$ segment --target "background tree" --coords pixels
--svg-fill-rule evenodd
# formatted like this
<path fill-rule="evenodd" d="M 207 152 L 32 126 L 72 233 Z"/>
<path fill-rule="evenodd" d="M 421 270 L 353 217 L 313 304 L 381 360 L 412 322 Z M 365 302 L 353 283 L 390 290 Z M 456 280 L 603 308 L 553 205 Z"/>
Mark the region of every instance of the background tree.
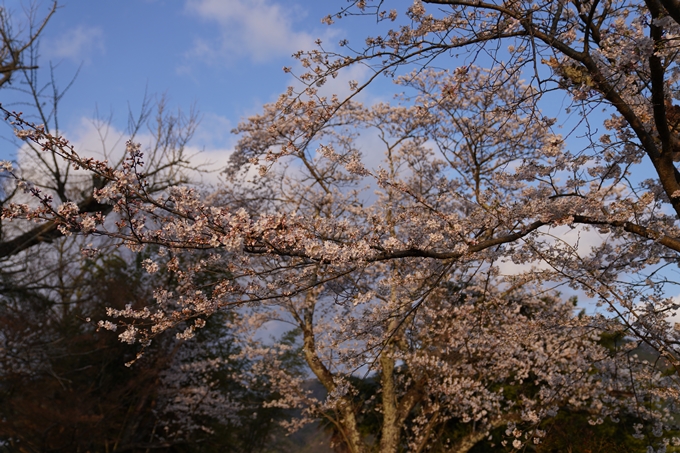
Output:
<path fill-rule="evenodd" d="M 262 451 L 270 445 L 276 433 L 275 420 L 287 415 L 278 409 L 264 410 L 261 403 L 271 398 L 271 391 L 263 381 L 260 386 L 245 387 L 239 376 L 246 373 L 249 366 L 246 361 L 233 359 L 237 352 L 225 329 L 224 317 L 214 316 L 195 341 L 187 342 L 171 337 L 160 338 L 132 368 L 124 365 L 133 360 L 139 351 L 133 346 L 120 343 L 113 333 L 98 328 L 87 319 L 104 317 L 107 308 L 140 307 L 152 296 L 152 284 L 142 270 L 140 258 L 136 261 L 110 255 L 97 260 L 83 260 L 81 272 L 76 278 L 65 278 L 62 285 L 58 287 L 62 302 L 55 301 L 53 295 L 15 285 L 3 288 L 0 331 L 3 337 L 0 369 L 1 413 L 0 437 L 10 451 L 57 451 L 61 450 L 144 451 L 151 448 L 163 451 L 222 451 L 249 452 Z M 78 246 L 70 243 L 71 252 L 78 252 Z M 171 288 L 171 280 L 162 284 Z"/>
<path fill-rule="evenodd" d="M 25 10 L 27 16 L 25 23 L 17 23 L 17 19 L 4 5 L 0 13 L 0 55 L 0 87 L 11 83 L 12 75 L 17 72 L 38 69 L 30 56 L 40 36 L 48 22 L 57 10 L 57 1 L 51 3 L 48 11 L 40 17 L 38 10 L 35 6 Z"/>

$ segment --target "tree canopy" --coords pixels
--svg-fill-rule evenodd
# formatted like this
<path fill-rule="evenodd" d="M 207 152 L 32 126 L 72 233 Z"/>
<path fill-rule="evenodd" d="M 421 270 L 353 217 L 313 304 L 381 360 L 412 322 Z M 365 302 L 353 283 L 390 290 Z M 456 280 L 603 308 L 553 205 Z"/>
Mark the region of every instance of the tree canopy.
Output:
<path fill-rule="evenodd" d="M 212 190 L 171 176 L 159 185 L 157 176 L 183 162 L 169 158 L 167 167 L 131 138 L 124 159 L 115 165 L 83 155 L 64 138 L 3 108 L 20 139 L 72 169 L 87 170 L 96 182 L 86 189 L 99 208 L 93 213 L 66 192 L 33 180 L 9 163 L 2 164 L 16 187 L 31 195 L 30 200 L 8 200 L 3 206 L 3 220 L 34 220 L 65 236 L 82 235 L 122 244 L 137 252 L 153 246 L 156 251 L 142 262 L 147 273 L 168 272 L 175 284 L 158 287 L 149 303 L 109 309 L 99 327 L 119 331 L 120 340 L 146 348 L 166 330 L 180 328 L 179 339 L 190 339 L 217 312 L 234 313 L 230 326 L 243 357 L 254 361 L 249 375 L 265 375 L 280 396 L 266 405 L 303 410 L 291 429 L 310 419 L 325 418 L 334 426 L 337 442 L 350 452 L 420 450 L 435 446 L 467 451 L 505 425 L 503 447 L 519 449 L 542 443 L 545 423 L 563 413 L 584 413 L 593 425 L 625 418 L 636 436 L 652 448 L 664 448 L 676 427 L 680 332 L 673 319 L 679 306 L 673 292 L 680 245 L 679 101 L 677 42 L 680 30 L 680 10 L 674 1 L 416 1 L 405 11 L 387 10 L 385 2 L 358 0 L 324 19 L 327 24 L 370 14 L 383 34 L 298 54 L 298 84 L 238 126 L 239 142 L 224 173 L 225 184 Z M 554 289 L 560 284 L 584 293 L 602 308 L 597 312 L 576 314 Z M 395 101 L 363 105 L 359 97 L 384 75 L 395 81 Z M 301 357 L 329 394 L 320 399 L 305 388 L 305 376 L 283 366 L 293 353 Z M 358 65 L 369 75 L 349 84 L 349 96 L 324 94 L 330 80 Z M 288 341 L 271 345 L 260 334 L 274 320 L 294 326 Z M 94 243 L 86 252 L 95 256 L 103 249 Z M 369 397 L 360 386 L 371 384 L 375 390 Z"/>

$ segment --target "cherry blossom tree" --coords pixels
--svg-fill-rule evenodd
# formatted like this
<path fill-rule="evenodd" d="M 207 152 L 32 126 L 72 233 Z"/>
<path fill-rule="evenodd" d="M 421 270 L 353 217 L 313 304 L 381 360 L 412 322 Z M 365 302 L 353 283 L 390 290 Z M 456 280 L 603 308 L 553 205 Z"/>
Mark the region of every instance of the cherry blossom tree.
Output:
<path fill-rule="evenodd" d="M 154 194 L 140 145 L 128 141 L 126 159 L 116 168 L 80 153 L 64 139 L 5 109 L 19 136 L 75 168 L 88 170 L 103 183 L 91 192 L 95 202 L 112 210 L 115 226 L 68 199 L 58 202 L 5 163 L 4 167 L 34 199 L 33 203 L 7 203 L 2 217 L 50 223 L 62 234 L 108 236 L 136 250 L 152 243 L 161 248 L 159 258 L 144 261 L 148 273 L 163 268 L 177 277 L 176 289 L 158 288 L 153 305 L 110 310 L 103 329 L 122 324 L 121 340 L 146 346 L 163 331 L 183 325 L 179 338 L 188 339 L 205 324 L 205 316 L 234 307 L 248 311 L 234 328 L 244 337 L 244 353 L 262 358 L 262 373 L 269 373 L 284 395 L 276 404 L 288 407 L 307 406 L 310 417 L 330 412 L 351 452 L 370 448 L 357 432 L 356 404 L 350 378 L 365 367 L 380 381 L 380 432 L 375 434 L 381 452 L 426 448 L 439 424 L 453 419 L 474 423 L 456 447 L 463 452 L 498 423 L 522 421 L 529 427 L 509 429 L 513 449 L 539 439 L 539 422 L 564 407 L 586 408 L 594 422 L 626 412 L 639 417 L 636 433 L 661 446 L 677 403 L 678 333 L 670 318 L 678 307 L 670 289 L 679 246 L 680 176 L 674 164 L 677 152 L 677 72 L 675 45 L 680 15 L 672 1 L 515 2 L 417 1 L 404 13 L 383 10 L 384 3 L 359 0 L 325 22 L 370 13 L 391 29 L 360 44 L 341 42 L 344 54 L 324 48 L 296 55 L 306 72 L 297 76 L 299 84 L 238 128 L 241 137 L 221 190 L 206 192 L 195 186 L 174 185 Z M 300 379 L 271 366 L 292 348 L 258 343 L 257 332 L 276 318 L 299 328 L 305 362 L 330 393 L 321 404 L 305 397 Z M 353 97 L 322 96 L 324 83 L 356 64 L 369 68 L 368 79 L 349 83 L 354 93 L 363 92 L 383 74 L 394 79 L 401 94 L 395 105 L 362 106 Z M 550 289 L 562 282 L 585 293 L 603 307 L 603 315 L 574 317 Z M 596 339 L 611 331 L 622 331 L 630 346 L 608 355 Z M 656 350 L 658 363 L 637 361 L 630 351 L 641 344 Z M 535 385 L 513 400 L 498 390 L 524 385 L 529 378 Z M 563 112 L 549 112 L 556 99 L 567 104 Z M 450 72 L 433 71 L 440 61 Z"/>
<path fill-rule="evenodd" d="M 626 322 L 633 333 L 675 361 L 675 354 L 670 352 L 675 341 L 666 317 L 676 306 L 661 288 L 669 279 L 659 275 L 658 268 L 673 264 L 678 247 L 676 225 L 677 220 L 676 119 L 677 74 L 675 48 L 677 6 L 669 2 L 477 2 L 434 0 L 414 3 L 405 14 L 408 23 L 366 40 L 366 46 L 354 49 L 345 41 L 346 56 L 321 50 L 297 54 L 304 66 L 313 69 L 298 78 L 309 87 L 304 93 L 314 96 L 317 86 L 349 65 L 361 64 L 373 70 L 366 82 L 353 82 L 351 87 L 360 92 L 381 73 L 390 77 L 411 66 L 422 67 L 447 58 L 450 54 L 465 55 L 465 63 L 457 69 L 465 73 L 469 61 L 487 65 L 499 84 L 518 74 L 529 79 L 533 92 L 526 93 L 535 112 L 555 101 L 555 92 L 564 93 L 565 114 L 555 123 L 569 131 L 564 140 L 580 138 L 581 142 L 553 155 L 541 152 L 515 171 L 529 184 L 521 195 L 527 200 L 524 211 L 512 210 L 519 215 L 513 231 L 529 243 L 536 259 L 550 265 L 555 273 L 595 296 Z M 534 227 L 562 224 L 594 227 L 607 237 L 591 254 L 576 253 L 573 244 L 562 247 L 551 242 L 548 249 L 535 241 Z M 328 23 L 351 14 L 374 14 L 380 22 L 398 21 L 398 12 L 382 10 L 383 3 L 359 1 L 337 14 L 326 17 Z M 322 102 L 327 113 L 319 114 L 316 127 L 322 127 L 341 103 Z M 636 177 L 643 167 L 652 178 Z M 571 123 L 562 119 L 573 112 L 577 118 Z M 495 89 L 492 84 L 484 90 L 491 95 Z M 604 109 L 607 115 L 598 117 L 594 113 Z"/>
<path fill-rule="evenodd" d="M 602 332 L 624 329 L 616 320 L 583 316 L 579 318 L 547 292 L 529 288 L 553 275 L 535 271 L 519 276 L 501 276 L 498 265 L 509 251 L 485 244 L 496 231 L 503 231 L 505 219 L 496 211 L 500 206 L 517 205 L 518 178 L 502 178 L 505 168 L 520 168 L 539 148 L 557 156 L 561 140 L 549 130 L 553 120 L 534 114 L 525 94 L 532 91 L 516 77 L 508 80 L 491 95 L 480 88 L 490 84 L 489 73 L 470 66 L 464 74 L 423 71 L 397 80 L 418 93 L 407 100 L 411 107 L 379 105 L 368 108 L 349 102 L 316 133 L 321 149 L 299 132 L 301 113 L 292 110 L 284 123 L 277 106 L 265 107 L 265 113 L 239 126 L 244 135 L 233 158 L 232 174 L 246 162 L 265 163 L 300 136 L 303 144 L 286 156 L 293 159 L 277 179 L 275 168 L 266 168 L 257 197 L 251 186 L 223 203 L 229 206 L 247 206 L 251 198 L 257 200 L 255 212 L 267 211 L 269 193 L 277 197 L 272 208 L 280 210 L 282 200 L 293 205 L 297 216 L 314 220 L 314 233 L 324 238 L 322 245 L 313 241 L 306 251 L 322 257 L 294 267 L 294 273 L 283 278 L 281 261 L 275 261 L 276 275 L 267 285 L 268 290 L 284 285 L 284 297 L 277 297 L 275 312 L 269 300 L 250 313 L 251 320 L 270 321 L 275 314 L 299 328 L 305 361 L 330 395 L 324 402 L 307 398 L 299 379 L 280 380 L 284 405 L 304 405 L 310 417 L 327 417 L 339 432 L 338 439 L 349 451 L 368 451 L 371 441 L 360 434 L 361 420 L 378 412 L 380 422 L 375 441 L 379 451 L 420 451 L 442 441 L 441 447 L 466 452 L 497 426 L 513 422 L 531 425 L 562 408 L 582 409 L 587 400 L 595 424 L 602 417 L 629 411 L 643 413 L 612 395 L 630 394 L 629 382 L 612 370 L 629 370 L 639 391 L 650 392 L 649 400 L 673 404 L 672 380 L 662 383 L 643 363 L 632 364 L 628 349 L 610 357 L 596 341 Z M 360 160 L 358 136 L 372 133 L 379 139 L 369 150 L 375 154 L 381 147 L 385 157 L 378 171 L 368 170 Z M 366 401 L 352 377 L 355 370 L 374 370 L 380 397 Z M 472 246 L 483 245 L 474 253 L 450 253 L 462 238 L 444 233 L 454 220 L 458 231 L 476 230 Z M 339 230 L 357 242 L 366 240 L 364 260 L 338 256 L 351 241 L 337 235 Z M 378 183 L 377 200 L 364 209 L 371 196 L 360 188 L 373 173 Z M 501 401 L 527 379 L 541 390 L 524 388 L 522 401 Z M 441 434 L 452 420 L 469 424 L 468 429 L 447 438 Z M 516 427 L 510 445 L 541 441 Z M 272 354 L 272 349 L 261 346 L 251 348 L 252 354 Z M 534 391 L 545 398 L 545 406 L 528 396 Z M 535 311 L 522 312 L 522 304 L 534 305 Z M 644 414 L 649 421 L 656 417 L 652 409 Z M 402 251 L 399 261 L 388 254 Z M 280 369 L 269 370 L 280 377 Z"/>

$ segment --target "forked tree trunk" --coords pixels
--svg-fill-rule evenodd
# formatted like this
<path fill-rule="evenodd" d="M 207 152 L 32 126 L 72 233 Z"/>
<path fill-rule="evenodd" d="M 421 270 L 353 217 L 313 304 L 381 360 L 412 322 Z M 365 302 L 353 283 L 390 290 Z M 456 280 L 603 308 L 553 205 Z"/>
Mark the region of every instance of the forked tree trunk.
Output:
<path fill-rule="evenodd" d="M 303 349 L 305 360 L 310 368 L 329 394 L 336 390 L 337 385 L 333 374 L 324 364 L 317 353 L 313 327 L 314 308 L 316 295 L 313 290 L 307 294 L 307 306 L 302 319 L 298 319 L 301 325 L 303 333 Z M 351 453 L 366 453 L 366 448 L 360 433 L 351 397 L 341 396 L 334 407 L 340 416 L 335 421 L 340 436 Z"/>

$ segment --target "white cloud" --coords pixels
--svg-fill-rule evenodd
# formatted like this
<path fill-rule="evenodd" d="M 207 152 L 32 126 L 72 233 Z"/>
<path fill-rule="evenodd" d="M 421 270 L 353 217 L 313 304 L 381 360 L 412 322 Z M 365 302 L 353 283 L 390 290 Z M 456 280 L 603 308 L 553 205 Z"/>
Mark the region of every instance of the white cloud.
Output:
<path fill-rule="evenodd" d="M 578 225 L 574 227 L 564 225 L 556 227 L 548 226 L 543 227 L 538 230 L 541 234 L 541 239 L 547 244 L 558 244 L 566 248 L 579 257 L 586 257 L 591 253 L 592 249 L 601 245 L 606 239 L 606 235 L 598 232 L 594 229 Z M 502 275 L 516 275 L 537 270 L 549 270 L 553 268 L 548 262 L 537 259 L 536 261 L 519 264 L 514 263 L 508 259 L 504 259 L 497 264 Z"/>
<path fill-rule="evenodd" d="M 104 121 L 85 117 L 81 117 L 77 123 L 64 133 L 76 152 L 82 157 L 90 157 L 100 160 L 106 160 L 112 167 L 118 167 L 125 157 L 126 143 L 130 136 L 128 132 Z M 186 174 L 193 183 L 203 182 L 213 184 L 218 184 L 220 171 L 224 168 L 232 151 L 229 147 L 220 147 L 208 142 L 209 132 L 199 127 L 196 138 L 204 143 L 197 145 L 190 145 L 185 148 L 185 156 L 189 161 L 190 166 L 203 169 L 205 173 L 186 169 Z M 18 151 L 17 156 L 25 178 L 30 181 L 43 181 L 50 177 L 35 151 L 24 144 Z M 74 170 L 71 167 L 69 180 L 74 186 L 73 190 L 76 195 L 82 190 L 90 187 L 91 179 L 90 172 L 83 170 Z M 134 137 L 134 141 L 141 144 L 144 152 L 153 146 L 155 139 L 151 132 L 143 129 Z M 210 130 L 217 129 L 216 125 L 225 124 L 225 119 L 221 117 L 210 117 L 207 125 Z M 67 167 L 64 161 L 59 160 L 59 166 L 63 175 Z"/>
<path fill-rule="evenodd" d="M 213 113 L 201 114 L 199 124 L 193 136 L 192 143 L 196 144 L 196 146 L 203 147 L 207 149 L 229 145 L 235 142 L 235 136 L 232 132 L 234 125 L 230 119 L 224 116 Z"/>
<path fill-rule="evenodd" d="M 105 53 L 103 32 L 100 28 L 79 26 L 69 30 L 60 36 L 45 42 L 44 47 L 44 52 L 47 58 L 62 59 L 69 59 L 77 62 L 88 61 L 93 53 Z"/>
<path fill-rule="evenodd" d="M 269 0 L 187 0 L 186 8 L 189 12 L 207 21 L 218 23 L 221 35 L 215 40 L 197 39 L 189 56 L 233 62 L 246 56 L 256 62 L 261 63 L 277 57 L 288 57 L 297 50 L 313 48 L 315 38 L 306 32 L 296 31 L 293 26 L 293 17 L 297 10 L 289 5 L 278 4 Z"/>

